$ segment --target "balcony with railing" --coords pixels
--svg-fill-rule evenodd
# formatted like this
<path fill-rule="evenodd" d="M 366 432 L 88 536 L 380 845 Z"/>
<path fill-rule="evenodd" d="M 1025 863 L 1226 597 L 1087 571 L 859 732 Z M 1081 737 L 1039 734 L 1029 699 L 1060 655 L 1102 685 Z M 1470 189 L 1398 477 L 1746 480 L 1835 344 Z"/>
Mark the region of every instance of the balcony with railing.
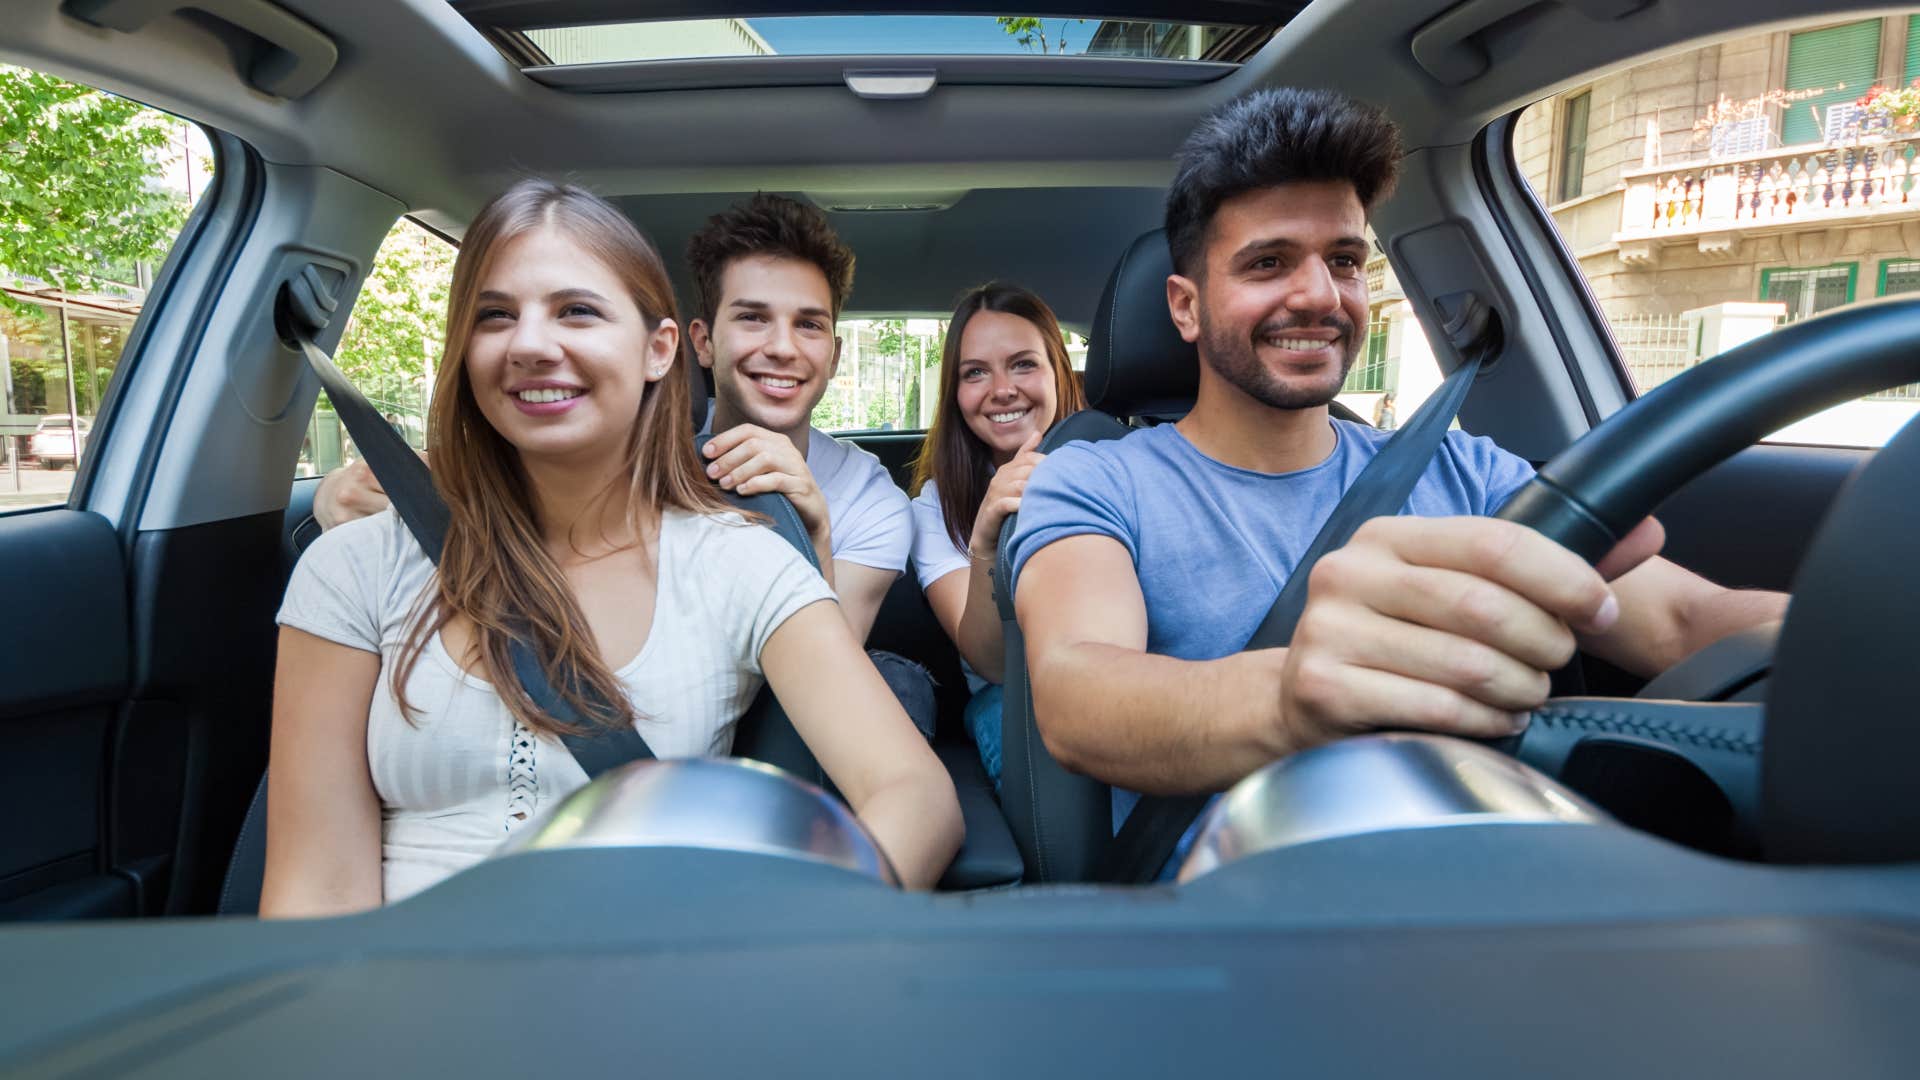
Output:
<path fill-rule="evenodd" d="M 1710 251 L 1712 234 L 1778 227 L 1816 226 L 1840 219 L 1859 220 L 1920 214 L 1920 131 L 1885 131 L 1844 144 L 1814 144 L 1783 147 L 1625 172 L 1620 227 L 1614 239 L 1622 244 L 1622 259 L 1633 261 L 1636 243 L 1647 254 L 1651 241 L 1700 237 L 1702 252 Z"/>

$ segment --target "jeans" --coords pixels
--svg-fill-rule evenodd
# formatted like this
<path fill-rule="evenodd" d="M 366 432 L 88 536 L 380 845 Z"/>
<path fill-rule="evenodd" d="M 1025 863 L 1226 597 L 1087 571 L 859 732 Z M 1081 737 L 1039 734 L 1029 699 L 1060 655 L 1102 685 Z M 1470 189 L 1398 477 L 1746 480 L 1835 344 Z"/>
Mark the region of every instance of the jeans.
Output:
<path fill-rule="evenodd" d="M 937 706 L 932 678 L 925 667 L 900 655 L 882 650 L 870 650 L 868 656 L 915 726 L 929 741 L 933 739 L 937 714 Z"/>
<path fill-rule="evenodd" d="M 984 767 L 993 784 L 996 795 L 1000 792 L 1003 761 L 1003 691 L 999 684 L 988 684 L 970 699 L 963 713 L 965 727 L 974 740 Z"/>

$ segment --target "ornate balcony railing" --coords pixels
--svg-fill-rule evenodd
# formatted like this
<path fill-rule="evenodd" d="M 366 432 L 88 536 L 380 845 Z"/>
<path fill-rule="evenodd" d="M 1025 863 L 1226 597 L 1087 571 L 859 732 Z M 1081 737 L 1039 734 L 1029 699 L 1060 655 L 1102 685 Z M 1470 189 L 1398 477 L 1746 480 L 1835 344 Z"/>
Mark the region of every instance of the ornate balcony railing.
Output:
<path fill-rule="evenodd" d="M 1703 161 L 1626 172 L 1619 240 L 1642 240 L 1670 236 L 1908 209 L 1920 211 L 1920 132 L 1906 132 L 1852 145 L 1788 147 L 1716 161 Z"/>

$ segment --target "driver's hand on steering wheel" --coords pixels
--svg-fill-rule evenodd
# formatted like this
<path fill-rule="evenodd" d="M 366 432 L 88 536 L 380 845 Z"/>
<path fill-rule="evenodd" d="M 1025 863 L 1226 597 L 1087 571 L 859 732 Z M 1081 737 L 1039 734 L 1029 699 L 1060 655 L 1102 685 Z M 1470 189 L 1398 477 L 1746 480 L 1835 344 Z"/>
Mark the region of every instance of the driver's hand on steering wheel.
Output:
<path fill-rule="evenodd" d="M 1547 700 L 1551 673 L 1573 658 L 1577 634 L 1603 634 L 1619 617 L 1619 604 L 1607 582 L 1656 554 L 1664 535 L 1650 518 L 1596 568 L 1531 528 L 1492 518 L 1379 517 L 1364 524 L 1345 547 L 1325 555 L 1311 571 L 1308 599 L 1283 667 L 1280 717 L 1290 744 L 1299 748 L 1381 728 L 1418 729 L 1477 738 L 1499 738 L 1523 730 L 1527 712 Z"/>

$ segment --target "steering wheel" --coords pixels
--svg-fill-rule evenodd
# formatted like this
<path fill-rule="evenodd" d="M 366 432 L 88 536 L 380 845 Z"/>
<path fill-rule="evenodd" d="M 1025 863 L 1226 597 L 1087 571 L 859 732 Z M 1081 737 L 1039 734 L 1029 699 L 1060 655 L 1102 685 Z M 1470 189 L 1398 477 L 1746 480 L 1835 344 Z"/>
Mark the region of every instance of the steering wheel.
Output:
<path fill-rule="evenodd" d="M 1837 312 L 1788 326 L 1693 368 L 1630 404 L 1552 460 L 1498 512 L 1497 517 L 1530 526 L 1595 564 L 1667 497 L 1708 469 L 1790 422 L 1879 390 L 1920 380 L 1920 299 L 1895 299 Z M 1795 618 L 1788 618 L 1769 702 L 1699 702 L 1596 698 L 1556 698 L 1534 712 L 1527 732 L 1502 744 L 1519 759 L 1563 781 L 1582 748 L 1598 742 L 1680 761 L 1713 782 L 1731 809 L 1731 854 L 1758 854 L 1764 834 L 1771 855 L 1775 829 L 1761 827 L 1780 814 L 1769 794 L 1782 768 L 1762 760 L 1767 708 L 1779 708 L 1783 680 L 1792 695 L 1816 694 L 1829 674 L 1804 661 L 1791 671 Z M 1841 505 L 1869 497 L 1858 475 L 1827 517 L 1807 562 L 1810 567 L 1826 548 L 1847 545 L 1861 512 L 1884 527 L 1888 516 Z M 1874 461 L 1875 468 L 1905 469 L 1909 458 L 1920 462 L 1920 424 L 1910 424 Z M 1803 567 L 1794 598 L 1794 614 L 1813 603 L 1831 604 Z M 1806 661 L 1812 647 L 1802 645 L 1799 659 Z"/>

